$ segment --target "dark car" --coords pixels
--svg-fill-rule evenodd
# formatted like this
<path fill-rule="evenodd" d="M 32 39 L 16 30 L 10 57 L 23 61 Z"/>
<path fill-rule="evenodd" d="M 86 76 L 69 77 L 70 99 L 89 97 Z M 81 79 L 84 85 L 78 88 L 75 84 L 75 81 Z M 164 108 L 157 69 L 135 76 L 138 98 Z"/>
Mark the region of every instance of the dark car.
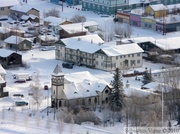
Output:
<path fill-rule="evenodd" d="M 28 104 L 28 102 L 22 101 L 19 101 L 15 102 L 15 105 L 18 106 L 27 106 Z"/>
<path fill-rule="evenodd" d="M 14 97 L 24 97 L 24 95 L 22 94 L 13 94 Z"/>
<path fill-rule="evenodd" d="M 73 68 L 73 64 L 69 63 L 62 63 L 63 68 L 65 68 L 72 69 Z"/>
<path fill-rule="evenodd" d="M 26 83 L 26 80 L 24 79 L 19 79 L 14 82 L 15 83 Z"/>

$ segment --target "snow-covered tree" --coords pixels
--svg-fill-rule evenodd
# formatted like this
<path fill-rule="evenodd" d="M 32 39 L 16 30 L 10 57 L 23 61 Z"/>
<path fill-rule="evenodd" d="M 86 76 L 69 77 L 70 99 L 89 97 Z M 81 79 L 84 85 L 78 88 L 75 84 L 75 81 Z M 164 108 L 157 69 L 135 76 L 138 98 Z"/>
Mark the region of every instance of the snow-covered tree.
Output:
<path fill-rule="evenodd" d="M 110 95 L 110 107 L 113 112 L 120 111 L 122 110 L 125 105 L 124 100 L 124 92 L 123 88 L 122 75 L 120 70 L 118 69 L 120 68 L 116 68 L 115 73 L 113 77 L 114 78 L 111 84 L 113 88 L 112 87 L 112 91 Z"/>
<path fill-rule="evenodd" d="M 30 88 L 31 88 L 33 94 L 32 98 L 34 99 L 34 103 L 37 105 L 37 109 L 38 109 L 42 101 L 42 96 L 41 87 L 42 89 L 39 78 L 39 73 L 38 73 L 34 76 L 33 80 L 34 82 L 30 84 Z"/>

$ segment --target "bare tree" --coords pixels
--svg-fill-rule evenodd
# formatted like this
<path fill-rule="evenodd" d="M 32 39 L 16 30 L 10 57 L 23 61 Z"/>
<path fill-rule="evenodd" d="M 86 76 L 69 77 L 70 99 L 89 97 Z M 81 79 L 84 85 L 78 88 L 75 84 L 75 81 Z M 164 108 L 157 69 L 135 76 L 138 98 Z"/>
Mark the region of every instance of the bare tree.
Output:
<path fill-rule="evenodd" d="M 80 23 L 83 22 L 81 23 L 86 22 L 86 17 L 84 16 L 78 15 L 74 15 L 70 20 L 74 23 Z"/>
<path fill-rule="evenodd" d="M 32 89 L 33 96 L 32 96 L 34 100 L 34 102 L 37 106 L 37 110 L 38 109 L 42 101 L 42 96 L 41 87 L 42 89 L 41 84 L 39 78 L 40 77 L 38 72 L 34 77 L 33 80 L 35 82 L 30 84 L 31 91 Z"/>
<path fill-rule="evenodd" d="M 132 28 L 130 24 L 126 24 L 125 29 L 126 34 L 127 38 L 131 38 L 132 32 Z"/>
<path fill-rule="evenodd" d="M 56 9 L 57 8 L 53 8 L 47 11 L 44 11 L 43 14 L 44 17 L 53 16 L 59 18 L 60 16 L 60 10 Z"/>

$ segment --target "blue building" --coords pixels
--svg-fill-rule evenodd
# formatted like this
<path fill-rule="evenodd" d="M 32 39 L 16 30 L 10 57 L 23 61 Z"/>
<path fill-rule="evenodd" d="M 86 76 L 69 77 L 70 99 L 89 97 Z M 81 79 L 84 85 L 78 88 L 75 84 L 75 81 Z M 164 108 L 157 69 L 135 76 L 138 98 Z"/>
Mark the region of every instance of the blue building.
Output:
<path fill-rule="evenodd" d="M 52 3 L 61 5 L 62 3 L 62 1 L 67 3 L 69 5 L 76 5 L 80 4 L 80 0 L 50 0 L 51 4 Z"/>

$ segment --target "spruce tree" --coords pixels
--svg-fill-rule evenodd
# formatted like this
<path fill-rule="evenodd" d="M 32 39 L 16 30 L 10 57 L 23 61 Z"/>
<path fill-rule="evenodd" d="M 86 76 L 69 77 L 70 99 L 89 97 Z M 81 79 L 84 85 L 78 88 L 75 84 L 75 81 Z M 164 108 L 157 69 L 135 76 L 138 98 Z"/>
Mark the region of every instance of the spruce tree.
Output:
<path fill-rule="evenodd" d="M 153 81 L 152 74 L 151 73 L 151 69 L 149 72 L 146 70 L 143 76 L 143 81 L 142 81 L 144 85 L 149 83 Z"/>
<path fill-rule="evenodd" d="M 110 95 L 110 107 L 113 112 L 117 111 L 121 111 L 123 109 L 124 105 L 124 93 L 123 89 L 122 76 L 121 72 L 118 67 L 117 69 L 116 67 L 115 73 L 113 77 L 114 78 L 112 82 L 111 83 L 112 87 L 112 91 Z"/>

